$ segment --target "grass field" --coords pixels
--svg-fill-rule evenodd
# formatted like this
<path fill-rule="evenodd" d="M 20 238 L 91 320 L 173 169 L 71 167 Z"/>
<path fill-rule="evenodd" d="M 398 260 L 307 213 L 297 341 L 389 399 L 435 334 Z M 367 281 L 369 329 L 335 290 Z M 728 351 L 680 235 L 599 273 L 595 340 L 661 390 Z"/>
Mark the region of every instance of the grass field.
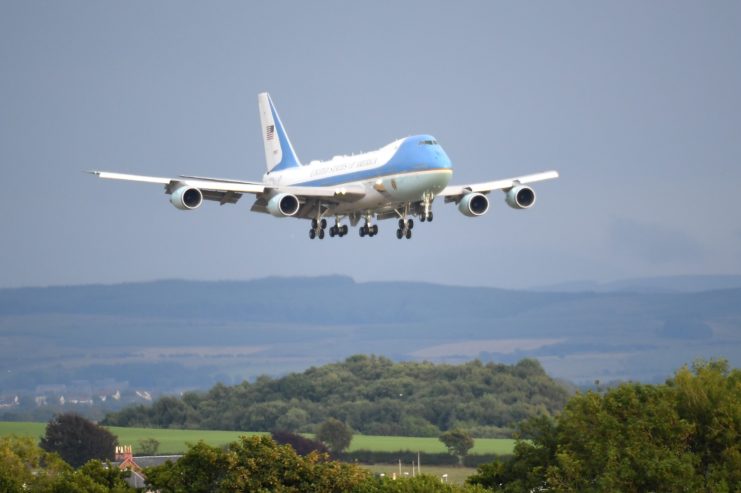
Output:
<path fill-rule="evenodd" d="M 160 442 L 158 454 L 176 454 L 186 451 L 186 443 L 195 443 L 201 440 L 213 446 L 219 446 L 234 441 L 241 435 L 257 435 L 265 433 L 255 432 L 161 429 L 109 427 L 110 431 L 117 436 L 120 444 L 132 445 L 136 454 L 139 440 L 147 438 L 154 438 Z M 409 450 L 415 452 L 437 453 L 446 451 L 444 445 L 436 438 L 354 435 L 349 451 L 362 450 L 387 451 Z M 42 437 L 47 423 L 13 422 L 0 422 L 0 436 L 12 435 Z M 471 454 L 510 454 L 514 446 L 514 439 L 476 439 Z"/>

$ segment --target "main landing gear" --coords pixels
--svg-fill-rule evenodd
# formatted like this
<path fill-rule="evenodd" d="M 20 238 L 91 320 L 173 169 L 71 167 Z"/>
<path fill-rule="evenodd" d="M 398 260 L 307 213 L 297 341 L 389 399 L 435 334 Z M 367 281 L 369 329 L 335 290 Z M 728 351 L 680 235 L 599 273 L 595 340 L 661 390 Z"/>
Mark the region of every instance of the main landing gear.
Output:
<path fill-rule="evenodd" d="M 371 237 L 377 235 L 379 230 L 377 225 L 371 225 L 371 216 L 367 214 L 365 221 L 365 225 L 359 228 L 359 234 L 361 238 L 366 236 Z"/>
<path fill-rule="evenodd" d="M 309 231 L 309 235 L 310 239 L 316 239 L 314 238 L 324 239 L 325 235 L 325 230 L 327 227 L 327 223 L 326 219 L 322 218 L 320 219 L 312 219 L 311 222 L 312 227 Z M 349 233 L 348 226 L 341 224 L 338 217 L 335 224 L 329 228 L 329 237 L 341 237 Z"/>
<path fill-rule="evenodd" d="M 348 226 L 341 224 L 338 217 L 335 225 L 331 227 L 329 231 L 330 237 L 336 236 L 341 237 L 348 233 Z"/>
<path fill-rule="evenodd" d="M 317 236 L 319 239 L 323 239 L 325 235 L 325 229 L 327 225 L 326 219 L 323 218 L 319 219 L 312 219 L 311 224 L 312 226 L 309 232 L 310 239 L 315 239 Z"/>
<path fill-rule="evenodd" d="M 397 230 L 396 235 L 398 239 L 406 238 L 407 239 L 411 239 L 412 235 L 412 231 L 414 224 L 412 219 L 405 220 L 403 219 L 399 219 L 399 227 Z"/>

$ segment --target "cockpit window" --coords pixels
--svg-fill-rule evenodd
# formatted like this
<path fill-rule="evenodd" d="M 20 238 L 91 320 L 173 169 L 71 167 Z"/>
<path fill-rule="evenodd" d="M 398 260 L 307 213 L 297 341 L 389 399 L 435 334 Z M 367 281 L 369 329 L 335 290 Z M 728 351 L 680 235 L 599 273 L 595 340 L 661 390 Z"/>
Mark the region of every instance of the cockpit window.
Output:
<path fill-rule="evenodd" d="M 422 145 L 437 145 L 437 141 L 435 140 L 422 140 L 417 144 Z"/>

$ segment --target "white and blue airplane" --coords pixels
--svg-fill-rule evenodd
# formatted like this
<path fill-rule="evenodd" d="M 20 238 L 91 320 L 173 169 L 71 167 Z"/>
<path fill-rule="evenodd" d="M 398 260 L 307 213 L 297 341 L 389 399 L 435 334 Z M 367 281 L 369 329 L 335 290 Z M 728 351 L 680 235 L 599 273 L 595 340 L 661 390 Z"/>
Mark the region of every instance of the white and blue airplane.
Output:
<path fill-rule="evenodd" d="M 195 210 L 206 200 L 234 204 L 245 194 L 255 195 L 252 211 L 272 214 L 277 217 L 293 217 L 311 220 L 309 238 L 324 239 L 328 218 L 335 221 L 328 231 L 331 237 L 342 237 L 348 233 L 348 226 L 342 222 L 346 217 L 352 226 L 363 223 L 359 230 L 360 237 L 374 237 L 378 232 L 377 220 L 398 218 L 397 238 L 412 238 L 413 216 L 424 222 L 433 221 L 432 204 L 435 198 L 442 197 L 444 201 L 456 203 L 461 213 L 470 217 L 482 216 L 489 208 L 489 192 L 503 190 L 507 204 L 514 209 L 528 209 L 534 205 L 536 196 L 529 184 L 559 177 L 555 170 L 506 179 L 465 185 L 448 185 L 453 173 L 452 161 L 432 135 L 418 135 L 399 139 L 375 151 L 355 155 L 337 156 L 327 161 L 312 161 L 306 165 L 300 162 L 268 93 L 260 93 L 258 99 L 267 170 L 260 182 L 189 176 L 171 178 L 136 175 L 102 171 L 89 171 L 100 178 L 162 184 L 174 207 L 183 210 Z"/>

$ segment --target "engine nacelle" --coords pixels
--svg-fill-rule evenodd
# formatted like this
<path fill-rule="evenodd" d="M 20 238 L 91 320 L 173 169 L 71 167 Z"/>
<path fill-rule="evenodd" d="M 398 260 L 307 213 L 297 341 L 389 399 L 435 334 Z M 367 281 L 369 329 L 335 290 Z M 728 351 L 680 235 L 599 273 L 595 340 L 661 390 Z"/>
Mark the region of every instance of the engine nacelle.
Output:
<path fill-rule="evenodd" d="M 517 209 L 528 209 L 534 205 L 536 198 L 534 190 L 527 186 L 519 185 L 512 188 L 506 193 L 505 200 L 510 207 Z"/>
<path fill-rule="evenodd" d="M 203 203 L 203 196 L 201 191 L 197 188 L 182 186 L 172 192 L 170 196 L 170 202 L 177 208 L 183 210 L 190 210 L 198 208 Z"/>
<path fill-rule="evenodd" d="M 468 193 L 462 197 L 458 205 L 459 211 L 469 217 L 473 217 L 480 216 L 487 212 L 489 205 L 489 200 L 484 194 L 478 193 Z"/>
<path fill-rule="evenodd" d="M 285 193 L 281 193 L 274 196 L 268 201 L 267 208 L 271 215 L 278 217 L 287 217 L 295 215 L 298 211 L 300 207 L 300 203 L 298 199 L 295 195 Z"/>

